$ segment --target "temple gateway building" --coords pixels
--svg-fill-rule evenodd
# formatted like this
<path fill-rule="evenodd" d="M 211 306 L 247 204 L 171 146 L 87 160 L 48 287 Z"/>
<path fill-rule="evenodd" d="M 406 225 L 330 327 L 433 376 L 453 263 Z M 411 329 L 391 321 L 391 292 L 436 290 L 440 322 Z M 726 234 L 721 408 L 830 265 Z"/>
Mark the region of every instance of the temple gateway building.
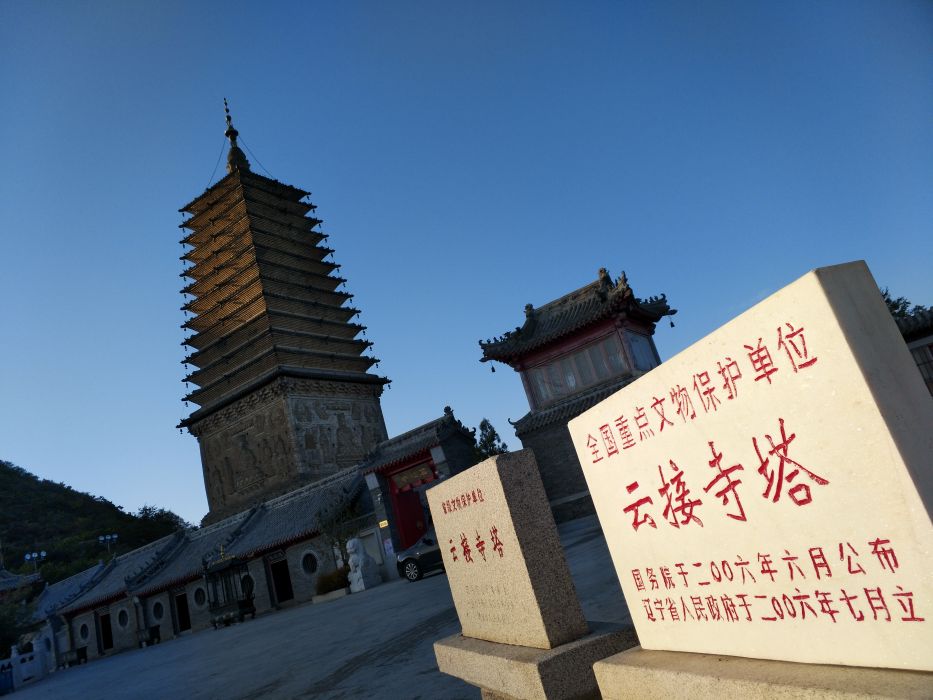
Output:
<path fill-rule="evenodd" d="M 521 375 L 530 411 L 513 425 L 524 447 L 534 451 L 551 507 L 558 522 L 593 512 L 592 502 L 567 427 L 567 422 L 660 363 L 652 336 L 659 319 L 677 312 L 668 306 L 665 295 L 639 300 L 630 287 L 624 274 L 614 281 L 603 267 L 597 280 L 540 307 L 526 304 L 524 325 L 493 340 L 481 341 L 482 361 L 497 361 L 508 365 Z"/>
<path fill-rule="evenodd" d="M 368 372 L 378 360 L 365 354 L 371 342 L 356 338 L 365 328 L 351 320 L 360 312 L 347 304 L 352 295 L 337 289 L 345 280 L 335 274 L 340 265 L 326 260 L 333 252 L 325 242 L 307 192 L 254 173 L 237 142 L 238 133 L 227 110 L 227 175 L 180 210 L 191 215 L 180 225 L 192 232 L 180 241 L 191 248 L 181 257 L 192 264 L 182 274 L 191 281 L 181 292 L 191 298 L 182 308 L 194 316 L 183 325 L 192 332 L 183 343 L 192 350 L 184 362 L 196 368 L 184 379 L 197 387 L 184 398 L 199 407 L 180 424 L 198 438 L 210 511 L 203 521 L 209 524 L 272 497 L 358 464 L 387 436 L 379 398 L 388 379 Z"/>

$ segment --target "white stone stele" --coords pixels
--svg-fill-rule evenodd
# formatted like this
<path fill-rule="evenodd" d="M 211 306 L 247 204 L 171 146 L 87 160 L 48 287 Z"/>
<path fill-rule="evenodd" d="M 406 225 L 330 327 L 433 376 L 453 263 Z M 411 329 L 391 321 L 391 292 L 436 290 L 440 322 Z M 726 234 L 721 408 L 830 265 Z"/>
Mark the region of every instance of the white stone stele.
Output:
<path fill-rule="evenodd" d="M 827 664 L 933 671 L 933 530 L 930 519 L 933 484 L 933 403 L 863 261 L 814 270 L 578 417 L 568 425 L 643 648 Z M 751 356 L 765 346 L 777 371 L 765 378 Z M 675 411 L 680 386 L 691 399 L 695 415 Z M 731 387 L 718 371 L 734 362 L 740 376 Z M 677 505 L 702 500 L 693 510 L 702 527 Z M 742 467 L 721 477 L 714 457 L 720 453 L 723 472 L 738 464 Z M 678 490 L 672 460 L 689 495 Z M 675 509 L 666 510 L 665 480 Z M 719 404 L 701 393 L 712 387 Z M 623 419 L 633 435 L 626 445 Z M 636 512 L 624 509 L 646 497 Z M 742 482 L 726 491 L 729 479 Z"/>
<path fill-rule="evenodd" d="M 426 492 L 451 591 L 464 636 L 499 643 L 549 649 L 586 635 L 588 628 L 582 613 L 532 452 L 525 450 L 493 457 L 442 482 Z"/>

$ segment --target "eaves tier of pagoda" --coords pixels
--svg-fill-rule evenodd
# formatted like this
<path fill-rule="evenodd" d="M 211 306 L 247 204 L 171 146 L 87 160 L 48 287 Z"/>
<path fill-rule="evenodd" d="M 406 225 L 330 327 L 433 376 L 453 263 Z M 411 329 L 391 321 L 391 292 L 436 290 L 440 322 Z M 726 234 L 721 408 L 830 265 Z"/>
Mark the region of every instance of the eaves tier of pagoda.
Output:
<path fill-rule="evenodd" d="M 316 206 L 304 200 L 309 193 L 239 167 L 180 210 L 191 215 L 180 226 L 192 232 L 180 241 L 191 248 L 181 257 L 192 265 L 181 274 L 192 281 L 181 291 L 192 298 L 182 308 L 194 316 L 182 326 L 192 332 L 182 343 L 193 349 L 184 362 L 197 368 L 185 379 L 198 387 L 184 398 L 201 407 L 181 424 L 187 426 L 279 375 L 383 384 L 386 380 L 366 373 L 378 360 L 363 354 L 372 343 L 356 338 L 366 328 L 350 321 L 359 311 L 346 304 L 353 296 L 337 289 L 345 280 L 335 274 L 340 266 L 324 259 L 334 251 L 324 245 L 327 236 L 316 229 L 322 221 L 312 216 Z"/>

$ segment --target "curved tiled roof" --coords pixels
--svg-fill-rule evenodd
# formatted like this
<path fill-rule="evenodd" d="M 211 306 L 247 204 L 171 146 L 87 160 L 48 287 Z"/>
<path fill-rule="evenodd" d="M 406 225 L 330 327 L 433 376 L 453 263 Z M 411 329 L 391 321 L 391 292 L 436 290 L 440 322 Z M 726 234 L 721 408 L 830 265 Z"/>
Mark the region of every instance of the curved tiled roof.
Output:
<path fill-rule="evenodd" d="M 666 315 L 673 315 L 677 311 L 670 308 L 664 295 L 643 300 L 635 298 L 624 273 L 614 282 L 606 270 L 602 267 L 597 280 L 558 299 L 536 308 L 529 304 L 525 307 L 526 320 L 523 325 L 496 338 L 478 342 L 484 354 L 481 361 L 495 360 L 508 363 L 522 355 L 617 313 L 624 312 L 631 317 L 655 323 Z"/>
<path fill-rule="evenodd" d="M 377 446 L 361 466 L 363 474 L 379 471 L 426 451 L 440 444 L 442 440 L 454 433 L 461 432 L 469 439 L 473 440 L 473 433 L 454 417 L 452 409 L 447 405 L 443 416 L 398 436 L 382 442 Z"/>
<path fill-rule="evenodd" d="M 15 574 L 5 569 L 0 568 L 0 592 L 5 592 L 15 590 L 29 585 L 41 579 L 41 575 L 37 573 L 25 575 Z"/>
<path fill-rule="evenodd" d="M 321 481 L 314 483 L 265 502 L 258 508 L 256 516 L 240 536 L 225 550 L 235 557 L 247 558 L 295 540 L 313 536 L 320 531 L 322 517 L 326 518 L 328 513 L 339 511 L 351 505 L 364 492 L 364 481 L 357 466 L 333 475 Z"/>
<path fill-rule="evenodd" d="M 127 579 L 136 575 L 154 561 L 164 556 L 167 550 L 177 543 L 179 533 L 174 533 L 137 549 L 117 557 L 108 562 L 85 591 L 63 606 L 62 612 L 71 613 L 90 608 L 126 593 L 127 587 Z"/>
<path fill-rule="evenodd" d="M 143 595 L 172 586 L 198 576 L 203 568 L 205 558 L 212 558 L 223 546 L 227 546 L 250 518 L 256 509 L 251 509 L 232 516 L 207 527 L 181 534 L 175 546 L 136 575 L 127 581 L 127 587 L 135 594 Z"/>
<path fill-rule="evenodd" d="M 39 596 L 36 606 L 35 619 L 41 619 L 48 616 L 56 610 L 65 606 L 84 592 L 96 581 L 102 571 L 107 567 L 102 561 L 95 566 L 46 587 Z"/>

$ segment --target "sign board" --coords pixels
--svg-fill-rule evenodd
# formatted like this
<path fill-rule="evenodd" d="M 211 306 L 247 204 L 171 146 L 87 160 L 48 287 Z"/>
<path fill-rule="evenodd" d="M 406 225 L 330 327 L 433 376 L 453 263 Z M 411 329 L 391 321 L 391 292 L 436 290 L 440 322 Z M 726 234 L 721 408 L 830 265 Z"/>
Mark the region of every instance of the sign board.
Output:
<path fill-rule="evenodd" d="M 647 649 L 687 651 L 803 662 L 933 670 L 933 530 L 929 516 L 933 490 L 933 402 L 864 262 L 814 270 L 570 422 L 569 427 L 642 646 Z"/>
<path fill-rule="evenodd" d="M 500 643 L 548 649 L 584 636 L 588 629 L 579 604 L 533 454 L 529 449 L 495 456 L 436 485 L 426 492 L 451 591 L 464 636 Z"/>

